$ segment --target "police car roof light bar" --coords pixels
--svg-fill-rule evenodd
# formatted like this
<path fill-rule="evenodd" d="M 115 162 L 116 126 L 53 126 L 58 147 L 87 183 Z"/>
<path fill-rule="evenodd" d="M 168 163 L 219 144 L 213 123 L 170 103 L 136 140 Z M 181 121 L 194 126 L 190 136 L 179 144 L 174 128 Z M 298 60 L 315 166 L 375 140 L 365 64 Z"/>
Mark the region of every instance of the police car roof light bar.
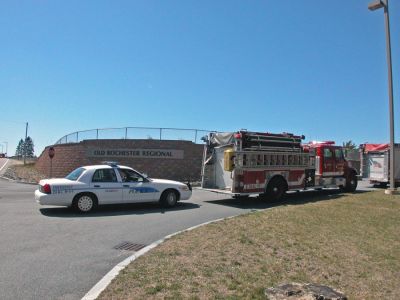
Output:
<path fill-rule="evenodd" d="M 118 162 L 110 161 L 103 161 L 102 164 L 108 165 L 114 167 L 118 166 Z"/>

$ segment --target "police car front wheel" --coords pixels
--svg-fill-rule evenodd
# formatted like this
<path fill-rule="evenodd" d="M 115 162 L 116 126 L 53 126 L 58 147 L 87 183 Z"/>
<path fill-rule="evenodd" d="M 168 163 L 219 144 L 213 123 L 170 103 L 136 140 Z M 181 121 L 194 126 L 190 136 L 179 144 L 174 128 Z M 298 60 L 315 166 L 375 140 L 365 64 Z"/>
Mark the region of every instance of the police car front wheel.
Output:
<path fill-rule="evenodd" d="M 161 197 L 160 202 L 163 207 L 174 207 L 176 204 L 178 200 L 178 195 L 176 191 L 172 190 L 167 190 L 165 191 L 164 191 Z"/>

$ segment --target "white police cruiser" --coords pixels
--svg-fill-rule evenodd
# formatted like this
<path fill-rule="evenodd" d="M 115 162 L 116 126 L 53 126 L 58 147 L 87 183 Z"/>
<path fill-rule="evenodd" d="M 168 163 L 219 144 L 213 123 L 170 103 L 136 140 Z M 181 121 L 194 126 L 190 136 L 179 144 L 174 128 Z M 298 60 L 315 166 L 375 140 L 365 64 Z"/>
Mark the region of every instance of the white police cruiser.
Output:
<path fill-rule="evenodd" d="M 119 165 L 115 163 L 107 163 L 103 165 L 84 166 L 72 171 L 69 175 L 62 179 L 44 179 L 39 182 L 39 187 L 35 192 L 35 200 L 42 205 L 51 205 L 72 207 L 81 212 L 89 212 L 98 205 L 124 203 L 153 202 L 158 201 L 165 207 L 172 207 L 176 205 L 177 201 L 190 199 L 192 193 L 190 183 L 186 184 L 175 181 L 149 178 L 145 175 L 129 167 Z"/>

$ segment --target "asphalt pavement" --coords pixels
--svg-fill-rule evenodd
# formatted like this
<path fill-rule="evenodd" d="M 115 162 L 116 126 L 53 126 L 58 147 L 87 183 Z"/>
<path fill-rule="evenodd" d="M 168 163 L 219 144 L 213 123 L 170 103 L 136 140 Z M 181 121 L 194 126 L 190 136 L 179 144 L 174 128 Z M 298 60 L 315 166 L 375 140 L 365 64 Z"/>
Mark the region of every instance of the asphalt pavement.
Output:
<path fill-rule="evenodd" d="M 86 215 L 79 214 L 62 207 L 40 206 L 33 200 L 34 185 L 15 183 L 0 179 L 0 283 L 1 299 L 80 299 L 111 269 L 134 252 L 114 249 L 114 247 L 125 241 L 138 244 L 147 245 L 167 235 L 211 220 L 245 213 L 254 210 L 268 208 L 278 205 L 293 205 L 317 201 L 333 201 L 342 195 L 336 190 L 294 193 L 289 194 L 283 202 L 275 204 L 267 203 L 255 198 L 240 201 L 229 197 L 200 190 L 194 190 L 192 199 L 180 202 L 174 209 L 164 209 L 155 204 L 113 205 L 101 207 L 93 213 Z M 361 182 L 359 192 L 370 190 L 365 182 Z"/>
<path fill-rule="evenodd" d="M 7 165 L 9 161 L 9 159 L 5 158 L 0 158 L 0 175 L 2 175 L 6 169 L 7 167 Z"/>

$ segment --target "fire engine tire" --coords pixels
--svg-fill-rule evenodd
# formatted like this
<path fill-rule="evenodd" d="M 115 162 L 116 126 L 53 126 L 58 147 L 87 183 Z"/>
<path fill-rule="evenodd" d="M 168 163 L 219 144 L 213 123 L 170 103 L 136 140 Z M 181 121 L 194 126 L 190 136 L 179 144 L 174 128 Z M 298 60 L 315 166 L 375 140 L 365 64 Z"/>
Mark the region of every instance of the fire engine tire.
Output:
<path fill-rule="evenodd" d="M 381 188 L 387 188 L 388 184 L 387 182 L 380 182 L 378 186 Z"/>
<path fill-rule="evenodd" d="M 277 177 L 271 180 L 268 184 L 265 195 L 265 199 L 273 202 L 281 200 L 285 194 L 287 190 L 287 184 L 283 178 Z"/>
<path fill-rule="evenodd" d="M 346 180 L 346 185 L 344 189 L 347 192 L 354 192 L 356 190 L 358 182 L 357 177 L 355 173 L 351 173 L 347 179 Z"/>

